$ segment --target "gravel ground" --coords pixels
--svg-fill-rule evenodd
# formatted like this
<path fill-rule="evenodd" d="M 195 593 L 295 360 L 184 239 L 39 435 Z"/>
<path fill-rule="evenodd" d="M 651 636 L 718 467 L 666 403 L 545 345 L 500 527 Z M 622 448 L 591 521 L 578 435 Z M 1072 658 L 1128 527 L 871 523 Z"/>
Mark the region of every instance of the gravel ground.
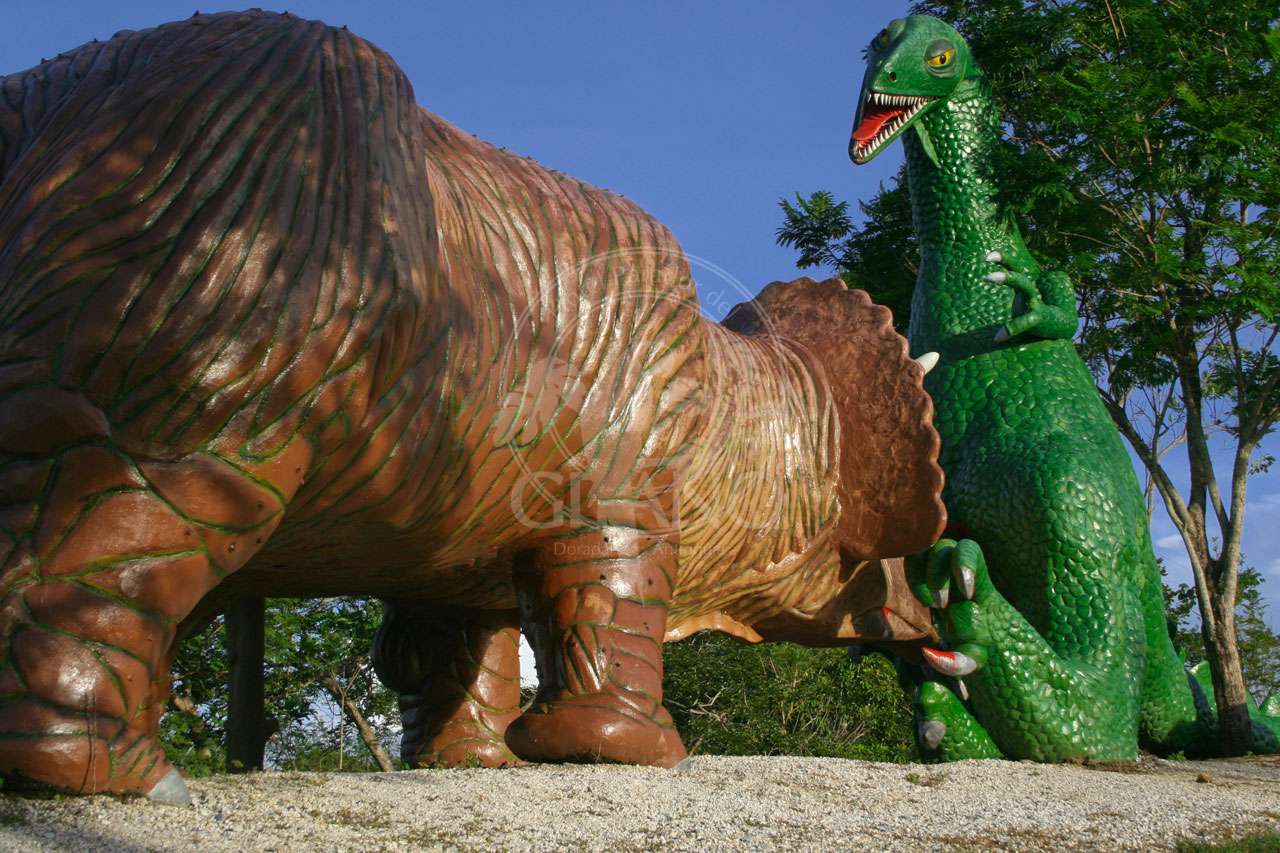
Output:
<path fill-rule="evenodd" d="M 0 849 L 17 851 L 292 850 L 727 851 L 790 850 L 1168 850 L 1181 838 L 1218 840 L 1262 829 L 1280 831 L 1280 757 L 1180 763 L 1147 759 L 1122 771 L 984 760 L 929 766 L 781 757 L 695 757 L 690 768 L 679 772 L 640 767 L 547 765 L 507 770 L 414 771 L 389 774 L 268 773 L 189 780 L 194 806 L 178 807 L 104 797 L 35 799 L 7 796 L 0 800 Z"/>

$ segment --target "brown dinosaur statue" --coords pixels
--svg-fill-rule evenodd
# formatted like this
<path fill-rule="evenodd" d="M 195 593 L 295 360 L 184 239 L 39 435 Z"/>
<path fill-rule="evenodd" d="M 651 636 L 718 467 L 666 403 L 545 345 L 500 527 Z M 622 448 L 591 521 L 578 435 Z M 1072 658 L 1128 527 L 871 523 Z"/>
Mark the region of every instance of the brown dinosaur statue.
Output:
<path fill-rule="evenodd" d="M 906 589 L 898 557 L 933 543 L 945 523 L 930 400 L 887 311 L 838 281 L 775 283 L 720 326 L 701 317 L 687 262 L 673 236 L 631 202 L 479 141 L 416 106 L 407 79 L 387 55 L 343 29 L 258 11 L 203 16 L 86 45 L 0 82 L 0 770 L 72 792 L 145 793 L 160 801 L 185 802 L 187 789 L 156 740 L 176 643 L 238 596 L 378 596 L 388 607 L 374 653 L 379 674 L 402 695 L 405 758 L 415 765 L 589 760 L 674 766 L 686 753 L 661 702 L 661 642 L 711 627 L 754 641 L 911 643 L 931 635 L 929 615 Z M 519 712 L 517 639 L 523 627 L 538 657 L 541 686 L 533 706 Z"/>

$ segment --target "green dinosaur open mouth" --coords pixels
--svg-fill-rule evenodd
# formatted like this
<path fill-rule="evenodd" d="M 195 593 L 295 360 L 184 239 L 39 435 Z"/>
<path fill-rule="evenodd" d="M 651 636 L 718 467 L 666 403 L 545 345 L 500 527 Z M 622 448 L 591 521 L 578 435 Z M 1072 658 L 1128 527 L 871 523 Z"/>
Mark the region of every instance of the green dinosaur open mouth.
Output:
<path fill-rule="evenodd" d="M 897 135 L 926 104 L 936 99 L 925 96 L 896 95 L 867 91 L 861 109 L 862 120 L 853 131 L 854 158 L 860 161 L 866 160 Z"/>

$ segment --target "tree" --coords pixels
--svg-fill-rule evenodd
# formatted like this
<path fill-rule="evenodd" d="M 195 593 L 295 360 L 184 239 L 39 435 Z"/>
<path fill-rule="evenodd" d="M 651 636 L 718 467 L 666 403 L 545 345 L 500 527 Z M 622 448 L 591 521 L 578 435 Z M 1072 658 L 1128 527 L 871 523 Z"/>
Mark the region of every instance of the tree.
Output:
<path fill-rule="evenodd" d="M 828 756 L 867 760 L 906 762 L 919 759 L 912 734 L 912 711 L 895 673 L 894 665 L 881 655 L 868 655 L 855 664 L 842 648 L 813 649 L 786 643 L 746 645 L 723 634 L 708 632 L 666 646 L 664 653 L 664 700 L 689 751 L 703 754 Z"/>
<path fill-rule="evenodd" d="M 1280 634 L 1270 628 L 1265 618 L 1266 605 L 1262 601 L 1260 590 L 1263 579 L 1259 571 L 1253 568 L 1243 568 L 1239 574 L 1239 600 L 1236 613 L 1237 640 L 1243 677 L 1253 701 L 1260 706 L 1272 695 L 1280 695 Z M 1190 666 L 1206 659 L 1205 649 L 1198 621 L 1195 617 L 1196 588 L 1181 583 L 1175 590 L 1165 584 L 1164 590 L 1170 635 Z"/>
<path fill-rule="evenodd" d="M 1018 214 L 1027 244 L 1045 267 L 1065 270 L 1076 282 L 1083 324 L 1078 343 L 1114 421 L 1134 450 L 1181 535 L 1191 565 L 1204 645 L 1218 703 L 1221 745 L 1226 754 L 1246 753 L 1252 744 L 1240 658 L 1236 647 L 1240 552 L 1248 477 L 1273 463 L 1261 446 L 1280 418 L 1280 361 L 1274 352 L 1280 331 L 1280 258 L 1276 238 L 1280 220 L 1280 140 L 1273 117 L 1280 95 L 1280 75 L 1272 73 L 1280 53 L 1280 0 L 1241 4 L 1196 0 L 1157 3 L 1150 0 L 929 0 L 911 10 L 947 19 L 964 35 L 992 83 L 1008 135 L 999 172 L 1003 198 Z M 881 216 L 869 227 L 831 237 L 833 254 L 874 237 L 900 233 L 902 181 L 863 207 Z M 896 299 L 901 266 L 915 249 L 900 239 L 896 251 L 877 256 L 861 280 L 877 298 Z M 791 236 L 821 234 L 800 208 L 783 203 L 787 221 L 779 236 L 816 259 L 828 256 Z M 1190 486 L 1179 490 L 1174 459 L 1185 466 Z M 1229 455 L 1225 465 L 1214 464 L 1214 449 Z"/>
<path fill-rule="evenodd" d="M 369 659 L 372 639 L 380 620 L 380 604 L 370 599 L 336 598 L 311 600 L 267 599 L 265 623 L 265 707 L 274 735 L 268 745 L 269 764 L 281 767 L 323 769 L 394 769 L 394 764 L 382 744 L 396 736 L 396 696 L 375 679 Z M 201 633 L 182 643 L 172 672 L 173 686 L 169 707 L 161 722 L 161 740 L 171 759 L 189 773 L 204 776 L 225 767 L 228 669 L 224 620 L 220 617 Z"/>
<path fill-rule="evenodd" d="M 865 220 L 861 229 L 855 229 L 849 216 L 847 202 L 836 202 L 831 193 L 819 190 L 806 198 L 797 193 L 795 207 L 785 199 L 780 202 L 784 215 L 784 223 L 777 231 L 777 243 L 800 251 L 799 268 L 827 267 L 854 288 L 866 290 L 893 312 L 895 329 L 906 336 L 912 295 L 918 270 L 918 249 L 911 218 L 904 164 L 888 190 L 884 188 L 869 202 L 859 202 L 859 208 Z"/>
<path fill-rule="evenodd" d="M 390 734 L 391 720 L 398 720 L 397 697 L 375 677 L 370 659 L 373 639 L 380 621 L 381 604 L 371 599 L 330 598 L 302 600 L 274 599 L 268 601 L 274 618 L 267 621 L 267 703 L 282 708 L 286 719 L 274 743 L 273 754 L 278 764 L 287 765 L 297 754 L 315 751 L 316 744 L 336 740 L 338 770 L 346 769 L 347 743 L 361 742 L 379 770 L 395 769 L 379 738 Z M 333 703 L 336 713 L 325 713 L 323 699 Z"/>
<path fill-rule="evenodd" d="M 169 759 L 191 776 L 205 776 L 220 772 L 226 767 L 224 733 L 227 710 L 228 669 L 225 651 L 223 619 L 218 618 L 203 631 L 181 643 L 171 672 L 172 686 L 166 711 L 160 721 L 160 740 Z"/>

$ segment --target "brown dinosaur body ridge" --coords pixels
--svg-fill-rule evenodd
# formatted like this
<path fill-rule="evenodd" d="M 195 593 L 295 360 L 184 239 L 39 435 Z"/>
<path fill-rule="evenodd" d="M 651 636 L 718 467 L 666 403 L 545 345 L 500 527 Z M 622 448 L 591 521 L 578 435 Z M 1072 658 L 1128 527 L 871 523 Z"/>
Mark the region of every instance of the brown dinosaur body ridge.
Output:
<path fill-rule="evenodd" d="M 943 527 L 937 447 L 921 373 L 882 310 L 836 281 L 776 283 L 722 327 L 701 318 L 688 265 L 673 236 L 632 203 L 479 141 L 417 107 L 405 77 L 386 54 L 346 32 L 288 16 L 252 12 L 195 18 L 81 47 L 33 70 L 0 78 L 0 725 L 0 769 L 74 791 L 151 792 L 173 770 L 154 739 L 176 642 L 238 595 L 377 595 L 389 603 L 374 655 L 381 677 L 401 693 L 406 759 L 419 764 L 591 758 L 671 765 L 685 754 L 661 702 L 661 641 L 712 626 L 752 639 L 916 641 L 932 629 L 890 560 L 930 543 Z M 539 656 L 540 697 L 520 716 L 515 646 L 522 626 Z"/>

